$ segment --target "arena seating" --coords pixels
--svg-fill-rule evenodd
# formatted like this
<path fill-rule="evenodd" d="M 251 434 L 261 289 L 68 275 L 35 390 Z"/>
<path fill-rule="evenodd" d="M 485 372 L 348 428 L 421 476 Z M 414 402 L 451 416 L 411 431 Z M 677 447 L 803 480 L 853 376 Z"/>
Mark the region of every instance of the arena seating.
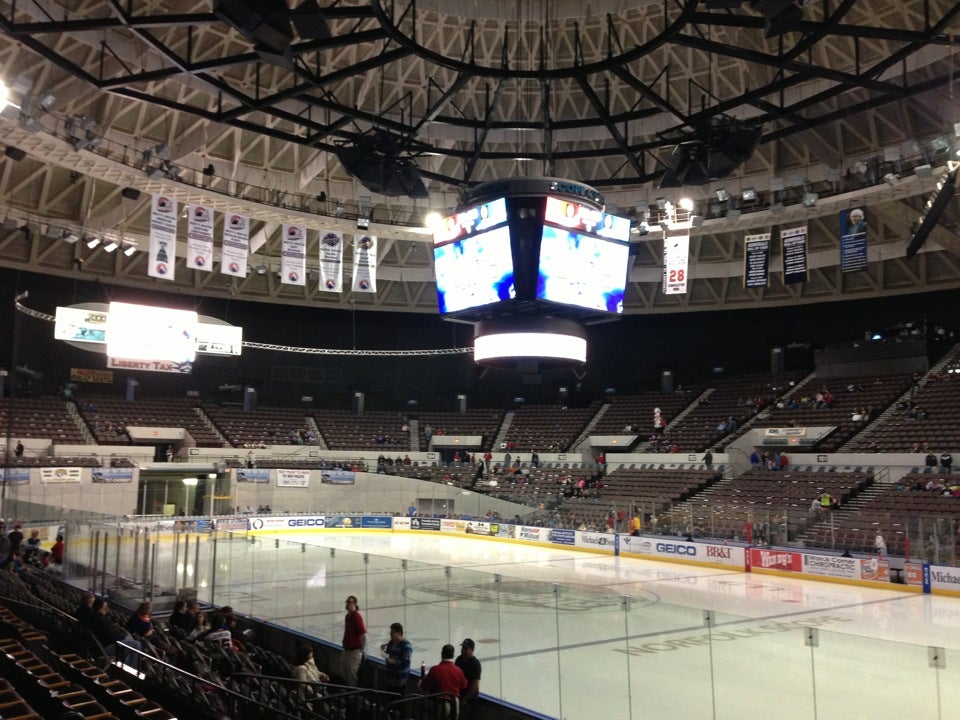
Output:
<path fill-rule="evenodd" d="M 303 410 L 297 409 L 261 407 L 252 411 L 246 411 L 240 408 L 204 404 L 203 410 L 220 432 L 234 448 L 253 448 L 265 445 L 284 444 L 303 444 L 296 441 L 300 433 L 308 433 L 307 415 Z"/>
<path fill-rule="evenodd" d="M 815 379 L 799 390 L 790 398 L 800 405 L 795 409 L 770 407 L 754 424 L 755 428 L 799 426 L 836 426 L 836 430 L 818 444 L 815 449 L 827 452 L 835 451 L 866 426 L 865 422 L 852 420 L 854 411 L 864 408 L 873 409 L 870 416 L 874 417 L 888 407 L 909 388 L 911 378 L 909 374 L 836 377 L 822 380 Z M 817 407 L 814 401 L 817 391 L 828 388 L 834 400 L 829 407 Z M 859 388 L 852 392 L 846 391 L 849 386 Z"/>
<path fill-rule="evenodd" d="M 430 427 L 434 434 L 472 436 L 483 436 L 481 452 L 491 450 L 492 443 L 503 420 L 504 411 L 496 409 L 469 409 L 464 413 L 447 413 L 427 412 L 419 414 L 420 450 L 428 450 L 426 428 Z"/>
<path fill-rule="evenodd" d="M 772 404 L 799 380 L 799 375 L 783 375 L 755 374 L 726 379 L 715 383 L 713 392 L 679 421 L 676 426 L 670 428 L 659 445 L 676 445 L 680 452 L 702 452 L 716 445 L 731 432 L 717 429 L 721 423 L 733 416 L 739 429 L 760 410 Z"/>
<path fill-rule="evenodd" d="M 195 398 L 173 398 L 141 399 L 131 402 L 118 397 L 90 395 L 77 399 L 78 410 L 99 444 L 117 445 L 132 444 L 125 428 L 129 426 L 185 428 L 199 447 L 220 447 L 224 444 L 218 434 L 208 426 L 198 412 L 199 400 Z"/>
<path fill-rule="evenodd" d="M 504 442 L 511 453 L 526 452 L 566 451 L 603 405 L 599 402 L 595 402 L 585 408 L 574 408 L 551 405 L 526 405 L 519 408 L 514 412 Z"/>
<path fill-rule="evenodd" d="M 33 398 L 0 399 L 0 427 L 6 428 L 9 421 L 12 439 L 50 439 L 53 443 L 64 444 L 83 444 L 85 440 L 73 417 L 69 414 L 66 401 L 60 398 L 48 397 Z"/>
<path fill-rule="evenodd" d="M 314 418 L 328 448 L 332 450 L 379 450 L 392 453 L 398 451 L 404 453 L 409 452 L 411 448 L 410 432 L 402 430 L 405 423 L 402 413 L 398 412 L 372 411 L 359 415 L 346 411 L 327 411 L 314 411 Z"/>
<path fill-rule="evenodd" d="M 702 393 L 703 387 L 685 387 L 682 392 L 668 393 L 648 393 L 636 395 L 618 395 L 608 398 L 606 411 L 598 421 L 591 433 L 598 435 L 612 435 L 625 433 L 628 426 L 635 432 L 639 433 L 642 440 L 646 440 L 653 426 L 654 409 L 659 407 L 664 422 L 668 423 L 682 410 Z"/>

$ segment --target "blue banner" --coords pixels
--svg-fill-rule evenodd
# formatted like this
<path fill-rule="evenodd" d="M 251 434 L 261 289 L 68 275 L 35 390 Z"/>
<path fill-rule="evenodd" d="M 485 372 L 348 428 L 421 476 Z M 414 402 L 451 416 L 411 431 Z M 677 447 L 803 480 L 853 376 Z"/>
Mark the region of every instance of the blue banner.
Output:
<path fill-rule="evenodd" d="M 783 272 L 783 284 L 792 284 L 806 282 L 807 278 L 807 226 L 802 226 L 794 228 L 781 229 Z"/>
<path fill-rule="evenodd" d="M 339 470 L 321 470 L 321 482 L 325 484 L 355 484 L 355 474 L 353 471 Z"/>
<path fill-rule="evenodd" d="M 92 481 L 96 483 L 109 483 L 132 482 L 134 474 L 133 468 L 92 468 Z"/>
<path fill-rule="evenodd" d="M 841 272 L 852 272 L 866 270 L 868 263 L 867 246 L 867 225 L 864 210 L 858 207 L 840 212 L 840 250 Z"/>
<path fill-rule="evenodd" d="M 552 529 L 550 532 L 550 542 L 557 544 L 570 545 L 575 545 L 575 531 L 570 529 Z"/>
<path fill-rule="evenodd" d="M 361 528 L 387 529 L 392 528 L 392 518 L 388 516 L 365 516 L 361 518 Z"/>
<path fill-rule="evenodd" d="M 0 468 L 0 481 L 4 481 L 8 484 L 24 484 L 29 483 L 29 468 L 12 468 L 6 469 Z"/>
<path fill-rule="evenodd" d="M 270 476 L 270 469 L 255 469 L 241 468 L 236 470 L 238 482 L 268 483 Z"/>
<path fill-rule="evenodd" d="M 769 283 L 769 249 L 770 233 L 745 236 L 744 265 L 744 274 L 743 283 L 745 288 L 766 288 Z"/>
<path fill-rule="evenodd" d="M 326 516 L 326 528 L 358 528 L 362 526 L 362 520 L 361 516 Z"/>

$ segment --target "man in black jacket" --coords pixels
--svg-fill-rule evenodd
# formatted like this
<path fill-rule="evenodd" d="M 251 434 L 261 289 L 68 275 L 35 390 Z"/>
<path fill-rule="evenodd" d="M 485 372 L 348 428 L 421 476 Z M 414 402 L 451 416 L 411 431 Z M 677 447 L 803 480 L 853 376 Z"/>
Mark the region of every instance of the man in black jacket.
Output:
<path fill-rule="evenodd" d="M 116 647 L 116 643 L 120 642 L 137 650 L 142 650 L 140 641 L 132 637 L 129 632 L 110 620 L 107 616 L 108 607 L 104 599 L 98 598 L 93 603 L 93 611 L 88 617 L 85 625 L 103 647 L 106 652 L 114 651 L 118 660 L 123 661 L 127 653 L 120 648 Z"/>

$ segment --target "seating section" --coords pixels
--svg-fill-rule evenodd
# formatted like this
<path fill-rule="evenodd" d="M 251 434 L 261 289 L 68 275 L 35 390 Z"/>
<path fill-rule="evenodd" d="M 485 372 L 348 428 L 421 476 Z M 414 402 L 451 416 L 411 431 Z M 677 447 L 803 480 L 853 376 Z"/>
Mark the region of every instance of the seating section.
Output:
<path fill-rule="evenodd" d="M 99 444 L 116 445 L 134 444 L 126 430 L 127 426 L 182 428 L 186 430 L 200 447 L 221 447 L 223 443 L 215 430 L 208 426 L 199 412 L 199 400 L 195 398 L 140 399 L 132 402 L 121 398 L 109 396 L 86 396 L 77 400 L 77 405 L 81 415 Z"/>
<path fill-rule="evenodd" d="M 306 414 L 303 410 L 280 408 L 259 408 L 254 411 L 246 411 L 240 408 L 211 405 L 204 405 L 203 410 L 233 447 L 240 448 L 253 448 L 269 445 L 288 444 L 292 445 L 315 444 L 316 440 L 309 428 Z"/>
<path fill-rule="evenodd" d="M 932 451 L 938 454 L 943 451 L 960 450 L 960 374 L 952 372 L 932 374 L 910 400 L 854 438 L 845 450 L 853 452 L 923 452 Z M 916 409 L 911 408 L 911 402 Z"/>
<path fill-rule="evenodd" d="M 675 426 L 669 429 L 659 444 L 662 449 L 672 447 L 681 452 L 702 452 L 709 448 L 714 448 L 725 438 L 738 430 L 759 411 L 773 404 L 801 378 L 797 375 L 783 375 L 755 374 L 722 380 L 716 383 L 712 392 L 694 408 Z M 726 423 L 733 417 L 737 424 L 732 431 Z"/>
<path fill-rule="evenodd" d="M 893 374 L 895 375 L 838 377 L 821 380 L 815 379 L 795 392 L 783 408 L 771 407 L 753 426 L 757 428 L 799 426 L 836 426 L 836 430 L 819 443 L 815 449 L 825 452 L 835 451 L 865 427 L 868 421 L 853 419 L 855 411 L 868 410 L 869 418 L 875 418 L 888 407 L 909 388 L 911 380 L 910 374 Z M 817 404 L 815 400 L 817 393 L 827 390 L 832 396 L 832 402 L 827 406 Z"/>
<path fill-rule="evenodd" d="M 896 484 L 887 486 L 853 509 L 833 513 L 829 521 L 825 519 L 810 528 L 801 538 L 808 547 L 833 548 L 864 552 L 873 552 L 878 531 L 883 537 L 889 554 L 904 556 L 911 530 L 916 531 L 918 518 L 926 518 L 931 521 L 924 533 L 926 537 L 934 527 L 933 518 L 947 520 L 935 526 L 946 530 L 950 536 L 936 539 L 936 543 L 952 557 L 956 538 L 949 530 L 960 523 L 960 496 L 952 495 L 950 488 L 960 485 L 960 475 L 950 474 L 913 472 L 906 475 Z M 918 543 L 914 542 L 914 550 L 919 551 Z"/>
<path fill-rule="evenodd" d="M 826 492 L 838 500 L 841 506 L 866 488 L 872 481 L 872 473 L 862 469 L 848 472 L 834 471 L 800 471 L 789 469 L 785 471 L 751 470 L 735 478 L 716 483 L 682 503 L 673 507 L 658 520 L 662 530 L 672 530 L 704 537 L 744 539 L 746 521 L 750 521 L 760 533 L 770 532 L 770 537 L 754 536 L 757 542 L 785 542 L 803 530 L 817 516 L 812 504 Z"/>
<path fill-rule="evenodd" d="M 654 409 L 659 408 L 664 422 L 668 423 L 703 392 L 703 387 L 691 387 L 675 393 L 649 393 L 638 395 L 619 395 L 609 398 L 607 408 L 591 432 L 595 435 L 612 435 L 633 432 L 639 433 L 642 440 L 646 440 L 653 427 Z"/>
<path fill-rule="evenodd" d="M 572 408 L 555 405 L 536 405 L 522 406 L 514 412 L 505 440 L 508 449 L 512 452 L 548 452 L 567 451 L 592 418 L 596 415 L 602 403 L 596 402 L 585 408 Z"/>
<path fill-rule="evenodd" d="M 316 411 L 313 416 L 329 450 L 382 450 L 386 452 L 400 451 L 409 452 L 411 448 L 410 432 L 402 430 L 406 423 L 402 414 L 397 412 L 373 411 L 358 415 L 345 411 Z"/>
<path fill-rule="evenodd" d="M 479 452 L 491 450 L 493 441 L 496 436 L 504 417 L 504 411 L 495 409 L 470 409 L 463 413 L 422 413 L 419 417 L 420 449 L 424 451 L 428 450 L 428 436 L 433 435 L 447 435 L 482 436 L 482 444 Z"/>
<path fill-rule="evenodd" d="M 49 439 L 56 444 L 84 444 L 86 440 L 68 410 L 67 401 L 58 398 L 46 397 L 44 398 L 32 398 L 0 399 L 0 427 L 6 428 L 10 422 L 11 439 Z"/>

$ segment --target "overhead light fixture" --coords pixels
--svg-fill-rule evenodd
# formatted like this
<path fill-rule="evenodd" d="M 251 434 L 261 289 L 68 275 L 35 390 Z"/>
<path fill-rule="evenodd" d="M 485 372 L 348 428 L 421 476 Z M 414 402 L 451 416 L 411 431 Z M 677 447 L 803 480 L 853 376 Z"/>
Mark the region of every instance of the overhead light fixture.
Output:
<path fill-rule="evenodd" d="M 339 203 L 338 202 L 335 209 L 335 213 L 337 217 L 341 217 L 343 216 L 345 212 L 345 208 L 343 204 Z"/>
<path fill-rule="evenodd" d="M 266 274 L 268 269 L 266 265 L 263 263 L 261 263 L 257 265 L 256 270 L 257 274 L 261 275 L 265 275 Z"/>
<path fill-rule="evenodd" d="M 104 245 L 103 250 L 108 253 L 112 253 L 118 248 L 118 244 L 115 241 L 111 240 Z"/>
<path fill-rule="evenodd" d="M 74 139 L 73 143 L 72 143 L 75 150 L 80 151 L 86 149 L 90 150 L 94 149 L 102 143 L 102 137 L 90 130 L 86 130 L 83 137 Z"/>
<path fill-rule="evenodd" d="M 725 188 L 721 188 L 716 190 L 716 197 L 719 202 L 725 202 L 729 200 L 730 196 L 729 192 Z"/>
<path fill-rule="evenodd" d="M 90 249 L 94 249 L 99 246 L 101 242 L 100 238 L 94 236 L 89 238 L 86 242 L 86 246 Z"/>
<path fill-rule="evenodd" d="M 806 207 L 812 207 L 816 203 L 820 196 L 817 193 L 806 191 L 802 198 L 802 204 Z"/>
<path fill-rule="evenodd" d="M 71 231 L 64 231 L 62 237 L 63 241 L 69 244 L 74 244 L 79 241 L 79 236 L 75 233 Z"/>
<path fill-rule="evenodd" d="M 892 187 L 896 186 L 897 182 L 899 178 L 896 174 L 892 173 L 886 173 L 884 176 L 884 180 L 888 185 Z"/>
<path fill-rule="evenodd" d="M 684 197 L 679 200 L 679 207 L 684 210 L 688 211 L 692 211 L 694 207 L 694 204 L 691 198 Z"/>
<path fill-rule="evenodd" d="M 932 166 L 929 164 L 923 164 L 915 167 L 914 169 L 915 175 L 919 178 L 928 178 L 932 177 Z"/>
<path fill-rule="evenodd" d="M 690 221 L 691 227 L 700 227 L 704 221 L 704 217 L 700 215 L 691 215 Z"/>
<path fill-rule="evenodd" d="M 749 187 L 743 189 L 741 194 L 742 200 L 747 201 L 756 201 L 756 192 L 753 187 Z"/>
<path fill-rule="evenodd" d="M 367 217 L 357 217 L 357 228 L 364 230 L 368 229 L 370 224 L 370 219 Z"/>
<path fill-rule="evenodd" d="M 939 221 L 948 204 L 955 194 L 958 174 L 960 167 L 954 167 L 937 185 L 936 194 L 928 198 L 916 229 L 906 250 L 906 258 L 909 259 L 915 256 Z"/>
<path fill-rule="evenodd" d="M 129 257 L 135 254 L 138 248 L 134 245 L 127 245 L 122 251 L 125 256 Z"/>
<path fill-rule="evenodd" d="M 828 168 L 827 175 L 827 180 L 832 183 L 839 182 L 842 176 L 841 170 L 838 168 Z"/>

